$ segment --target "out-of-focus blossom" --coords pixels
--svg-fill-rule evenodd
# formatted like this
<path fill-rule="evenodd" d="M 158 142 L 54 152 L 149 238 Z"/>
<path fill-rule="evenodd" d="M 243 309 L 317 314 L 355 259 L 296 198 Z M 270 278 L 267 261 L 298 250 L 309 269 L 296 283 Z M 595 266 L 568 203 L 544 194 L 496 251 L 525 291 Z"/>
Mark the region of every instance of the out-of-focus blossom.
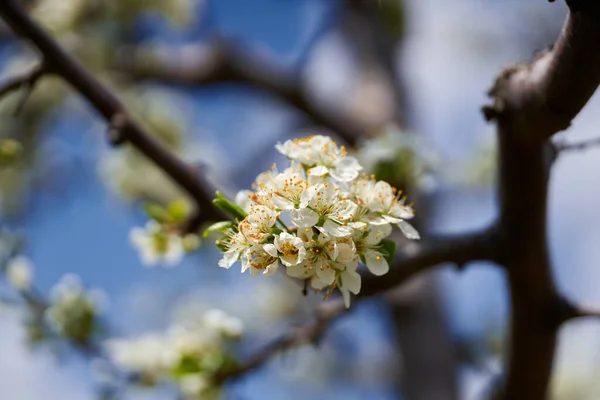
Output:
<path fill-rule="evenodd" d="M 16 256 L 9 260 L 6 266 L 6 270 L 5 272 L 7 280 L 16 288 L 20 290 L 28 290 L 31 286 L 33 275 L 33 268 L 30 259 L 24 256 Z"/>
<path fill-rule="evenodd" d="M 108 340 L 105 344 L 110 359 L 117 365 L 141 376 L 140 384 L 153 385 L 159 382 L 173 380 L 178 386 L 182 396 L 189 400 L 219 398 L 220 390 L 217 374 L 226 372 L 235 366 L 236 362 L 232 347 L 232 339 L 239 339 L 244 329 L 240 320 L 214 308 L 203 315 L 201 319 L 170 327 L 166 332 L 146 334 L 137 338 Z"/>
<path fill-rule="evenodd" d="M 50 327 L 58 333 L 66 338 L 82 344 L 87 344 L 94 335 L 100 331 L 98 317 L 102 310 L 106 305 L 106 297 L 103 292 L 96 290 L 86 290 L 77 275 L 67 274 L 52 288 L 50 298 L 50 304 L 45 313 L 45 317 Z"/>
<path fill-rule="evenodd" d="M 146 228 L 134 227 L 130 232 L 130 240 L 132 245 L 138 250 L 142 263 L 146 266 L 151 267 L 160 264 L 169 267 L 173 267 L 180 263 L 185 253 L 182 239 L 178 234 L 166 231 L 162 226 L 155 221 L 151 220 L 146 223 Z"/>

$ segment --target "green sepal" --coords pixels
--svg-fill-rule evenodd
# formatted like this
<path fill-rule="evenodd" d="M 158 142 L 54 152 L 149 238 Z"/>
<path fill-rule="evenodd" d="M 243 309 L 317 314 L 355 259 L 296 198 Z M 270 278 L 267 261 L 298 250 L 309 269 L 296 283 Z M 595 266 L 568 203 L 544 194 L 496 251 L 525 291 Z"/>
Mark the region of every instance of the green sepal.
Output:
<path fill-rule="evenodd" d="M 153 202 L 148 202 L 144 204 L 144 209 L 147 215 L 154 220 L 160 223 L 166 223 L 169 219 L 169 215 L 167 211 L 164 207 L 157 203 Z"/>
<path fill-rule="evenodd" d="M 217 207 L 221 209 L 240 221 L 244 219 L 247 215 L 242 208 L 224 196 L 218 191 L 216 193 L 217 198 L 213 200 L 213 204 Z"/>
<path fill-rule="evenodd" d="M 381 246 L 379 250 L 384 256 L 389 264 L 391 265 L 395 254 L 397 245 L 394 241 L 386 239 L 385 239 L 380 242 L 380 246 Z"/>
<path fill-rule="evenodd" d="M 190 356 L 184 356 L 174 368 L 171 372 L 174 378 L 178 379 L 186 375 L 200 372 L 202 369 L 200 365 L 200 360 L 194 357 Z"/>
<path fill-rule="evenodd" d="M 224 233 L 226 231 L 230 229 L 233 229 L 235 226 L 234 222 L 230 221 L 222 221 L 220 222 L 214 223 L 204 230 L 203 234 L 203 238 L 207 238 L 211 233 L 216 232 Z"/>

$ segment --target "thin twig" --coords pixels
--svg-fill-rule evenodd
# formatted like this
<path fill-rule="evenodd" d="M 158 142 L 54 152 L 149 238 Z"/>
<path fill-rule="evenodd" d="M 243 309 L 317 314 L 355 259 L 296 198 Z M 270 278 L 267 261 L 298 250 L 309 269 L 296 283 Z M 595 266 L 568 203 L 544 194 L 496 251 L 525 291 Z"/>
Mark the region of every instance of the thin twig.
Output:
<path fill-rule="evenodd" d="M 49 73 L 49 70 L 47 66 L 44 62 L 40 62 L 31 67 L 27 70 L 21 73 L 12 76 L 0 83 L 0 98 L 12 92 L 20 89 L 24 87 L 27 89 L 27 95 L 28 95 L 35 84 L 42 76 Z M 23 106 L 18 106 L 17 110 L 21 108 Z M 24 103 L 22 99 L 19 104 Z M 29 96 L 23 96 L 25 99 Z"/>
<path fill-rule="evenodd" d="M 226 371 L 217 377 L 217 381 L 221 382 L 235 379 L 243 375 L 259 368 L 271 360 L 275 355 L 285 351 L 297 345 L 305 343 L 315 343 L 322 337 L 326 330 L 335 319 L 345 313 L 347 310 L 342 299 L 337 299 L 322 304 L 317 311 L 316 319 L 314 321 L 301 326 L 292 327 L 289 331 L 279 338 L 270 343 L 258 351 L 246 361 L 233 370 Z"/>
<path fill-rule="evenodd" d="M 596 146 L 600 146 L 600 137 L 594 138 L 574 143 L 558 143 L 554 145 L 557 152 L 576 151 L 580 151 L 587 150 L 591 148 Z"/>

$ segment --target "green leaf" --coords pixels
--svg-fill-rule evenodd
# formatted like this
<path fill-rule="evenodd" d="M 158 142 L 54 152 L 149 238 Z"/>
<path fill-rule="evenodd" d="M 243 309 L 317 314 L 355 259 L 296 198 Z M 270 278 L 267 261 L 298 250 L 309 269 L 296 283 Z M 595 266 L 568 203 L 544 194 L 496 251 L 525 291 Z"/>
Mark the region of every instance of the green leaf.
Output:
<path fill-rule="evenodd" d="M 189 213 L 189 206 L 187 202 L 183 199 L 179 199 L 172 202 L 168 207 L 167 212 L 169 216 L 173 222 L 179 222 L 183 221 L 188 217 Z"/>
<path fill-rule="evenodd" d="M 224 196 L 218 191 L 216 192 L 217 198 L 213 200 L 213 204 L 217 207 L 221 209 L 240 221 L 244 219 L 247 215 L 242 208 Z"/>
<path fill-rule="evenodd" d="M 384 256 L 390 266 L 392 262 L 395 254 L 397 245 L 394 241 L 386 239 L 383 239 L 380 244 L 381 246 L 380 251 Z"/>
<path fill-rule="evenodd" d="M 144 209 L 148 216 L 158 222 L 162 223 L 166 222 L 169 218 L 169 214 L 167 212 L 164 207 L 157 203 L 152 202 L 148 202 L 144 204 Z"/>
<path fill-rule="evenodd" d="M 228 230 L 233 228 L 235 226 L 234 222 L 230 221 L 222 221 L 213 224 L 206 229 L 203 233 L 203 238 L 207 238 L 211 233 L 216 232 L 220 232 L 222 233 Z"/>

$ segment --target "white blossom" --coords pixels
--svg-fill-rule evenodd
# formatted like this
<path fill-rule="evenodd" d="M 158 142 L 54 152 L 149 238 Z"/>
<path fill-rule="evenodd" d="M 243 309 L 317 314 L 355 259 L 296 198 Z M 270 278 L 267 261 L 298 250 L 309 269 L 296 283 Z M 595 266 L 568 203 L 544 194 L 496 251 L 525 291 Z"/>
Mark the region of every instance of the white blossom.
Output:
<path fill-rule="evenodd" d="M 261 243 L 271 235 L 272 235 L 271 228 L 274 226 L 278 216 L 277 212 L 265 206 L 254 206 L 251 210 L 247 217 L 240 223 L 239 228 L 240 231 L 249 242 L 256 245 Z"/>
<path fill-rule="evenodd" d="M 358 162 L 354 157 L 347 156 L 347 152 L 343 145 L 340 149 L 331 138 L 319 135 L 315 135 L 307 138 L 289 140 L 282 144 L 278 143 L 275 148 L 290 159 L 299 162 L 308 168 L 308 174 L 314 176 L 323 176 L 328 174 L 333 178 L 342 182 L 346 182 L 351 181 L 357 177 L 362 168 Z"/>
<path fill-rule="evenodd" d="M 245 250 L 249 249 L 252 245 L 241 232 L 229 231 L 226 234 L 226 240 L 223 242 L 227 249 L 223 253 L 223 258 L 219 261 L 218 265 L 223 268 L 230 268 L 235 262 L 239 260 L 240 256 Z"/>
<path fill-rule="evenodd" d="M 273 244 L 267 244 L 263 246 L 259 245 L 253 246 L 242 255 L 242 273 L 249 269 L 252 276 L 256 276 L 260 274 L 267 276 L 273 275 L 276 271 L 278 269 L 279 263 L 277 250 Z"/>
<path fill-rule="evenodd" d="M 24 256 L 17 256 L 10 259 L 7 264 L 5 273 L 8 280 L 14 287 L 20 290 L 28 290 L 31 285 L 33 274 L 33 268 L 30 259 Z"/>
<path fill-rule="evenodd" d="M 243 328 L 243 323 L 239 318 L 228 315 L 224 311 L 217 309 L 211 309 L 205 313 L 203 318 L 205 325 L 216 331 L 222 332 L 226 336 L 233 338 L 238 338 L 242 336 L 244 327 Z"/>
<path fill-rule="evenodd" d="M 389 266 L 384 253 L 380 251 L 380 244 L 381 240 L 388 236 L 392 231 L 391 226 L 386 224 L 387 225 L 373 225 L 368 232 L 357 232 L 354 236 L 354 241 L 356 245 L 357 251 L 360 257 L 371 273 L 378 276 L 386 274 L 389 270 Z"/>
<path fill-rule="evenodd" d="M 130 231 L 130 240 L 132 245 L 138 250 L 142 263 L 146 266 L 151 267 L 160 264 L 170 267 L 175 266 L 180 263 L 185 253 L 182 239 L 179 235 L 167 231 L 159 224 L 155 221 L 151 220 L 147 223 L 145 228 L 135 227 Z"/>
<path fill-rule="evenodd" d="M 243 332 L 243 325 L 239 319 L 228 315 L 221 310 L 213 309 L 206 312 L 202 318 L 188 321 L 184 324 L 173 325 L 163 332 L 148 333 L 138 337 L 106 340 L 104 345 L 109 358 L 115 365 L 137 374 L 141 377 L 140 383 L 146 385 L 154 385 L 160 382 L 172 380 L 177 384 L 182 396 L 187 399 L 217 399 L 220 389 L 215 378 L 226 366 L 227 361 L 234 358 L 231 345 L 234 339 L 239 339 Z"/>
<path fill-rule="evenodd" d="M 397 225 L 408 239 L 419 239 L 418 232 L 406 221 L 414 216 L 414 209 L 399 192 L 384 181 L 376 181 L 374 176 L 358 175 L 362 168 L 355 159 L 348 157 L 344 148 L 340 148 L 329 138 L 322 136 L 312 136 L 307 138 L 290 140 L 275 147 L 291 160 L 290 166 L 280 173 L 275 165 L 257 177 L 252 191 L 242 191 L 236 197 L 236 202 L 248 213 L 245 219 L 234 224 L 217 243 L 224 255 L 218 266 L 229 268 L 237 261 L 241 261 L 243 273 L 248 269 L 253 276 L 271 276 L 282 264 L 288 277 L 303 280 L 317 291 L 325 290 L 325 298 L 336 288 L 340 290 L 348 307 L 351 294 L 359 294 L 362 279 L 357 269 L 362 262 L 373 275 L 384 275 L 390 270 L 388 262 L 390 247 L 381 241 L 390 234 L 393 225 Z M 293 225 L 290 229 L 283 221 L 291 221 Z"/>
<path fill-rule="evenodd" d="M 140 373 L 146 378 L 154 381 L 167 370 L 164 360 L 165 339 L 159 334 L 154 333 L 144 335 L 134 340 L 124 339 L 111 339 L 105 342 L 105 347 L 109 357 L 115 364 L 123 368 Z"/>
<path fill-rule="evenodd" d="M 78 276 L 72 274 L 68 274 L 63 276 L 59 282 L 51 289 L 50 296 L 50 305 L 46 310 L 44 316 L 46 320 L 53 329 L 59 333 L 71 339 L 84 343 L 88 341 L 96 331 L 96 318 L 102 309 L 106 302 L 104 294 L 98 290 L 86 290 Z"/>
<path fill-rule="evenodd" d="M 326 182 L 310 188 L 306 191 L 310 194 L 309 206 L 318 214 L 319 218 L 324 220 L 323 225 L 316 228 L 321 231 L 333 236 L 342 237 L 347 236 L 353 233 L 353 228 L 346 223 L 352 221 L 357 212 L 357 205 L 343 196 L 339 192 L 339 188 L 330 183 Z"/>
<path fill-rule="evenodd" d="M 400 197 L 401 193 L 396 194 L 394 190 L 388 182 L 380 181 L 373 186 L 373 192 L 368 201 L 367 208 L 374 214 L 370 221 L 374 225 L 381 225 L 391 223 L 396 224 L 408 239 L 419 239 L 419 234 L 411 225 L 404 220 L 414 218 L 413 208 L 405 204 L 405 199 Z"/>
<path fill-rule="evenodd" d="M 306 254 L 306 249 L 304 248 L 304 244 L 301 238 L 290 234 L 286 232 L 283 232 L 279 235 L 275 236 L 274 244 L 280 256 L 281 262 L 288 267 L 302 263 Z"/>

